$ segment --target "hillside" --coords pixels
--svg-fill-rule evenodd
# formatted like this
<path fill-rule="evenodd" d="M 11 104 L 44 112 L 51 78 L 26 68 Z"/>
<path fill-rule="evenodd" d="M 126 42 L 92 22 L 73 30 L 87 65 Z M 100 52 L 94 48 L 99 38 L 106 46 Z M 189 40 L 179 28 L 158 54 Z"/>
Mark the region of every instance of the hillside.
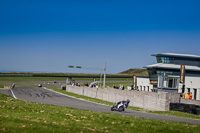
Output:
<path fill-rule="evenodd" d="M 134 75 L 138 76 L 148 76 L 148 71 L 145 69 L 129 69 L 127 70 L 119 73 L 117 74 L 130 75 L 136 74 Z"/>
<path fill-rule="evenodd" d="M 78 73 L 42 73 L 26 72 L 13 72 L 1 73 L 0 71 L 0 77 L 68 77 L 85 78 L 99 78 L 100 74 L 94 74 Z M 148 76 L 148 73 L 146 69 L 131 69 L 115 74 L 106 74 L 106 77 L 109 78 L 128 78 L 132 77 L 133 73 L 137 76 Z"/>

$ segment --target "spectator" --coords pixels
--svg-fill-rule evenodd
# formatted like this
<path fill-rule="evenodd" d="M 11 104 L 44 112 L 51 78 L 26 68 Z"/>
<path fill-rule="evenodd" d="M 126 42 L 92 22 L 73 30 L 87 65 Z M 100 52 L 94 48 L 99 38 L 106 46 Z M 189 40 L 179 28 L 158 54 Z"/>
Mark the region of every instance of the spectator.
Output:
<path fill-rule="evenodd" d="M 113 88 L 115 89 L 119 89 L 119 87 L 117 87 L 117 86 L 113 84 Z"/>
<path fill-rule="evenodd" d="M 189 94 L 187 92 L 185 95 L 185 99 L 189 99 Z"/>
<path fill-rule="evenodd" d="M 75 80 L 71 80 L 71 85 L 74 86 L 75 84 Z"/>
<path fill-rule="evenodd" d="M 124 85 L 122 85 L 122 90 L 124 90 Z"/>
<path fill-rule="evenodd" d="M 190 92 L 189 99 L 192 99 L 192 92 Z"/>
<path fill-rule="evenodd" d="M 89 87 L 87 86 L 89 86 L 87 82 L 86 81 L 85 86 Z"/>
<path fill-rule="evenodd" d="M 77 85 L 75 86 L 79 86 L 80 88 L 80 83 L 79 82 L 75 84 Z"/>
<path fill-rule="evenodd" d="M 120 84 L 120 88 L 118 89 L 124 90 L 124 86 Z"/>
<path fill-rule="evenodd" d="M 119 89 L 122 89 L 122 86 L 121 83 Z"/>
<path fill-rule="evenodd" d="M 12 84 L 12 89 L 14 89 L 15 85 L 15 83 Z"/>

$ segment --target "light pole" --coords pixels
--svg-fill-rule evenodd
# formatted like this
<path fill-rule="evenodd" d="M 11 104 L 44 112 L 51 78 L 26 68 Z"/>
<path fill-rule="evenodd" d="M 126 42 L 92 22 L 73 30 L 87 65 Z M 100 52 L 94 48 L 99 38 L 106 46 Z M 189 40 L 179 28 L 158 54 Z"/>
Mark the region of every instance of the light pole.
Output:
<path fill-rule="evenodd" d="M 104 76 L 103 88 L 105 88 L 106 76 L 106 69 L 107 63 L 105 62 L 104 75 Z"/>
<path fill-rule="evenodd" d="M 74 68 L 83 69 L 81 68 L 90 69 L 96 69 L 101 70 L 100 79 L 100 84 L 102 81 L 102 68 L 97 67 L 93 68 L 90 68 L 81 66 L 77 66 L 69 65 L 68 68 Z M 105 88 L 106 78 L 106 70 L 107 64 L 105 61 L 105 67 L 103 68 L 104 70 L 104 77 L 103 84 L 103 88 Z"/>

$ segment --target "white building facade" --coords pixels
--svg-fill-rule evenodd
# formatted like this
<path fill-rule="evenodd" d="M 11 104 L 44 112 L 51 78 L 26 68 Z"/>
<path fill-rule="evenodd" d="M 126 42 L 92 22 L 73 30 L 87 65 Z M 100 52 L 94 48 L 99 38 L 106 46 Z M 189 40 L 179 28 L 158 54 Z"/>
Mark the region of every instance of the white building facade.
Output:
<path fill-rule="evenodd" d="M 192 92 L 193 96 L 193 98 L 191 99 L 200 100 L 200 77 L 192 77 L 186 76 L 185 79 L 185 89 L 184 93 L 187 93 Z M 181 92 L 181 87 L 179 87 L 179 92 Z"/>
<path fill-rule="evenodd" d="M 137 87 L 139 91 L 152 91 L 153 87 L 152 83 L 151 85 L 149 81 L 150 81 L 149 78 L 147 78 L 137 77 Z"/>
<path fill-rule="evenodd" d="M 181 54 L 168 53 L 164 53 L 160 54 L 156 54 L 151 56 L 156 56 L 157 62 L 157 64 L 150 65 L 146 66 L 147 69 L 149 73 L 149 77 L 147 81 L 147 78 L 137 78 L 137 85 L 139 90 L 142 91 L 154 91 L 154 90 L 158 91 L 162 91 L 176 93 L 188 93 L 192 92 L 193 96 L 192 99 L 196 100 L 200 100 L 200 56 L 195 55 Z M 181 64 L 185 66 L 185 81 L 184 83 L 180 83 L 180 68 Z M 145 88 L 147 87 L 148 89 Z"/>

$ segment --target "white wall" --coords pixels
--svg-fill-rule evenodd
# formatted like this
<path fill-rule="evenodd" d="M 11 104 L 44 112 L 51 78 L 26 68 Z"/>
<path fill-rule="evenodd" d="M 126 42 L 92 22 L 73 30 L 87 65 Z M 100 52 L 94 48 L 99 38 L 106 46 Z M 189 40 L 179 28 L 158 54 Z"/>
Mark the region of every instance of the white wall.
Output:
<path fill-rule="evenodd" d="M 200 77 L 190 77 L 186 76 L 185 79 L 185 86 L 191 88 L 200 88 Z"/>
<path fill-rule="evenodd" d="M 152 88 L 153 90 L 153 85 L 150 84 L 149 78 L 145 78 L 137 77 L 137 84 L 139 91 L 148 91 L 148 87 L 149 87 L 149 91 L 151 91 Z"/>
<path fill-rule="evenodd" d="M 194 93 L 194 89 L 197 89 L 197 95 L 196 100 L 200 100 L 200 77 L 192 77 L 186 76 L 185 79 L 185 93 L 186 91 L 186 94 L 188 89 L 186 88 L 190 88 L 190 90 L 192 93 L 193 95 Z M 194 94 L 193 97 L 194 99 Z"/>

